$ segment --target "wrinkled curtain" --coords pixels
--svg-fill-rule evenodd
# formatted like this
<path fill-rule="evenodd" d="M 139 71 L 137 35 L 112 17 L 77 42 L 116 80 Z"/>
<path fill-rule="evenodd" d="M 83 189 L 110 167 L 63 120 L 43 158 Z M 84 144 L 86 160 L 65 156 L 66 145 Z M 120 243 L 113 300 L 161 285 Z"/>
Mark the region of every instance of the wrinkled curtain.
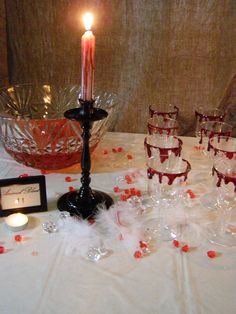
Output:
<path fill-rule="evenodd" d="M 96 37 L 96 65 L 95 80 L 96 90 L 100 89 L 117 92 L 119 97 L 122 108 L 115 126 L 115 131 L 134 132 L 146 132 L 146 122 L 148 115 L 148 104 L 156 102 L 170 102 L 176 104 L 180 107 L 180 118 L 181 134 L 193 135 L 194 126 L 194 110 L 200 106 L 207 108 L 218 106 L 221 101 L 221 106 L 227 106 L 227 100 L 222 105 L 222 101 L 225 90 L 236 70 L 236 0 L 96 0 L 92 1 L 72 0 L 43 0 L 39 1 L 23 0 L 6 0 L 8 38 L 9 42 L 9 70 L 11 83 L 29 82 L 51 82 L 55 84 L 80 83 L 80 37 L 84 31 L 81 18 L 85 10 L 89 10 L 93 12 L 95 19 L 93 30 Z M 233 112 L 235 105 L 231 105 L 231 120 L 235 120 Z"/>

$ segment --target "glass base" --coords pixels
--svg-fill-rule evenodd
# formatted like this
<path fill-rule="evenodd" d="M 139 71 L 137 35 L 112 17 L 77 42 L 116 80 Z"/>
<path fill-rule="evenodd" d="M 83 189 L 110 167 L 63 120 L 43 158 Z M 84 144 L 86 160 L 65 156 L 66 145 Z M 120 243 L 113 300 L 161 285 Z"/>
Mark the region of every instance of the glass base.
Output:
<path fill-rule="evenodd" d="M 208 240 L 212 243 L 228 247 L 236 246 L 236 226 L 232 225 L 227 225 L 225 229 L 225 231 L 221 230 L 219 224 L 212 224 L 208 226 L 207 230 L 208 236 Z"/>

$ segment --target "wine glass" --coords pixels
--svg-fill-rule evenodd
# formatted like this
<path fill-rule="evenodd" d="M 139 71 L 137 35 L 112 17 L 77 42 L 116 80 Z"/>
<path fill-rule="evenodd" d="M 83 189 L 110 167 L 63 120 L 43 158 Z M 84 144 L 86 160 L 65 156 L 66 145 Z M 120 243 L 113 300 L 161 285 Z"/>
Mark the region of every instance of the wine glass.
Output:
<path fill-rule="evenodd" d="M 168 158 L 169 154 L 173 153 L 177 156 L 180 156 L 181 154 L 182 147 L 183 143 L 181 139 L 177 138 L 176 136 L 172 136 L 156 134 L 154 134 L 156 133 L 146 136 L 144 142 L 144 147 L 146 152 L 146 156 L 150 159 L 153 155 L 158 157 L 159 156 L 161 162 L 163 162 Z"/>
<path fill-rule="evenodd" d="M 178 124 L 177 120 L 171 118 L 167 118 L 160 115 L 159 116 L 155 116 L 151 118 L 148 119 L 147 128 L 148 126 L 148 133 L 151 134 L 155 134 L 153 133 L 164 135 L 170 135 L 172 136 L 177 135 L 178 131 Z"/>
<path fill-rule="evenodd" d="M 184 187 L 182 183 L 187 179 L 188 174 L 191 169 L 191 166 L 189 162 L 176 155 L 172 152 L 168 152 L 168 157 L 160 155 L 153 155 L 149 158 L 147 154 L 147 165 L 148 187 L 148 193 L 153 202 L 154 208 L 150 222 L 156 224 L 156 235 L 164 241 L 174 239 L 180 234 L 181 228 L 178 224 L 178 209 L 184 201 Z M 176 211 L 172 211 L 174 207 Z"/>
<path fill-rule="evenodd" d="M 225 246 L 236 246 L 236 221 L 234 216 L 233 218 L 233 211 L 236 207 L 236 159 L 230 159 L 225 156 L 217 156 L 215 159 L 213 169 L 214 180 L 217 187 L 216 203 L 216 207 L 218 214 L 218 219 L 214 222 L 208 225 L 207 229 L 209 241 L 213 243 Z"/>

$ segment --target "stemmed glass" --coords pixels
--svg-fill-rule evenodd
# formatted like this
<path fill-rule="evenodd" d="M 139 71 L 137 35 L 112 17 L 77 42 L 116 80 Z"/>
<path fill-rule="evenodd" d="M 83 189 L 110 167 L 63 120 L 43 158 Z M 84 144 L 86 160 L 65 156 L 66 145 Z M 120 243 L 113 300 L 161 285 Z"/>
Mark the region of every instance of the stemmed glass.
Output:
<path fill-rule="evenodd" d="M 208 239 L 213 243 L 225 246 L 236 246 L 236 223 L 235 218 L 233 219 L 232 215 L 232 211 L 236 206 L 236 159 L 230 159 L 225 156 L 220 155 L 216 157 L 214 162 L 213 171 L 216 187 L 217 185 L 216 207 L 218 210 L 218 219 L 216 222 L 209 224 L 207 229 L 208 235 Z"/>
<path fill-rule="evenodd" d="M 156 225 L 154 228 L 156 236 L 165 241 L 176 238 L 180 233 L 180 227 L 178 223 L 176 214 L 173 210 L 173 208 L 177 209 L 183 200 L 183 182 L 186 181 L 188 174 L 191 169 L 189 162 L 176 155 L 172 152 L 168 152 L 168 158 L 166 155 L 154 154 L 149 158 L 147 154 L 147 165 L 148 187 L 148 192 L 154 204 L 153 219 L 150 223 Z"/>

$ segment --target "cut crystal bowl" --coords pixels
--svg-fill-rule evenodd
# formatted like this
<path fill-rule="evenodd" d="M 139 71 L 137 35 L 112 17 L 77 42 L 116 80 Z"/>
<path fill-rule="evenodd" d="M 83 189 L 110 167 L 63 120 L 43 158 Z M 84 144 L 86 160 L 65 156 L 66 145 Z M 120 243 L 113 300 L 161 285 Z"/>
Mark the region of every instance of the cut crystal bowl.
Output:
<path fill-rule="evenodd" d="M 69 109 L 74 108 L 79 106 L 78 101 L 80 90 L 79 86 L 73 85 L 60 88 L 50 85 L 34 85 L 27 84 L 23 85 L 15 85 L 0 89 L 0 137 L 2 144 L 6 151 L 18 162 L 34 168 L 49 170 L 60 169 L 68 167 L 80 162 L 83 143 L 82 142 L 82 131 L 79 122 L 68 120 L 64 118 L 64 112 Z M 116 94 L 104 92 L 99 92 L 95 98 L 95 107 L 105 109 L 108 113 L 108 117 L 102 120 L 94 122 L 91 130 L 90 147 L 91 152 L 95 149 L 102 137 L 115 120 L 118 109 L 117 98 Z"/>

